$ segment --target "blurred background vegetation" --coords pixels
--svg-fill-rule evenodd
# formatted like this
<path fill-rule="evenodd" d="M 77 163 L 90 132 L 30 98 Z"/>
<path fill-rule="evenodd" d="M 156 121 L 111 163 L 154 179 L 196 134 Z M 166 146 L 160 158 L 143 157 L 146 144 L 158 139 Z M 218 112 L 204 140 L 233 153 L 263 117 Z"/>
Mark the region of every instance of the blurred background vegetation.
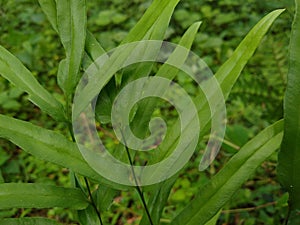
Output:
<path fill-rule="evenodd" d="M 282 103 L 285 87 L 288 64 L 287 59 L 287 51 L 294 5 L 288 0 L 249 0 L 245 1 L 229 0 L 183 0 L 177 7 L 166 35 L 165 40 L 177 43 L 184 32 L 194 21 L 204 21 L 191 49 L 202 58 L 214 72 L 225 62 L 249 30 L 267 13 L 278 8 L 287 8 L 286 12 L 277 20 L 244 71 L 234 88 L 227 102 L 228 122 L 225 141 L 217 159 L 207 171 L 201 173 L 197 170 L 199 159 L 193 158 L 181 174 L 174 187 L 164 211 L 162 224 L 167 224 L 190 200 L 201 186 L 222 167 L 237 150 L 263 128 L 282 117 Z M 60 100 L 61 92 L 56 83 L 56 74 L 59 61 L 64 57 L 62 45 L 41 10 L 36 0 L 0 0 L 0 44 L 17 56 L 34 74 L 43 85 Z M 235 195 L 222 212 L 218 224 L 282 224 L 286 207 L 287 196 L 283 195 L 276 178 L 276 156 L 273 156 L 260 167 L 257 172 Z M 88 26 L 107 51 L 116 47 L 135 24 L 150 4 L 150 0 L 88 0 Z M 70 185 L 69 171 L 52 164 L 37 160 L 7 141 L 0 139 L 0 182 L 39 182 L 66 186 Z M 0 77 L 0 113 L 13 116 L 53 130 L 67 130 L 63 125 L 58 125 L 28 101 L 26 95 Z M 143 210 L 136 194 L 129 192 L 122 192 L 117 196 L 112 204 L 109 212 L 103 215 L 107 224 L 138 224 Z M 13 210 L 0 211 L 0 217 L 44 216 L 56 219 L 65 224 L 76 224 L 73 211 L 58 209 L 40 210 L 30 209 Z M 195 88 L 189 79 L 178 77 L 176 81 L 191 93 Z"/>

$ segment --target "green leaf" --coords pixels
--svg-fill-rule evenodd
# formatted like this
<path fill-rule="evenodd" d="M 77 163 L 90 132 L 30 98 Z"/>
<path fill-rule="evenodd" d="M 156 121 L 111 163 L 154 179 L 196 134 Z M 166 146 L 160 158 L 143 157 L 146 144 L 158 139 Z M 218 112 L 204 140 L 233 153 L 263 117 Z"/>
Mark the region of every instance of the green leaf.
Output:
<path fill-rule="evenodd" d="M 179 0 L 154 0 L 150 7 L 146 11 L 143 16 L 135 26 L 130 32 L 127 37 L 123 40 L 122 44 L 142 40 L 153 25 L 154 24 L 158 21 L 159 17 L 165 13 L 170 10 L 173 11 L 177 4 L 178 4 Z"/>
<path fill-rule="evenodd" d="M 279 121 L 265 129 L 240 149 L 231 159 L 220 172 L 212 178 L 210 182 L 199 190 L 198 194 L 186 207 L 181 213 L 179 213 L 171 223 L 171 225 L 200 225 L 204 224 L 214 217 L 241 186 L 255 171 L 258 166 L 279 148 L 283 134 L 283 121 Z"/>
<path fill-rule="evenodd" d="M 4 48 L 0 45 L 0 74 L 20 89 L 25 92 L 29 94 L 30 100 L 36 105 L 55 119 L 59 121 L 64 121 L 65 119 L 63 107 L 47 90 L 43 88 L 26 67 L 14 56 Z"/>
<path fill-rule="evenodd" d="M 56 5 L 56 1 L 54 0 L 38 0 L 39 3 L 43 11 L 47 17 L 50 23 L 55 31 L 58 32 L 57 23 L 57 16 Z"/>
<path fill-rule="evenodd" d="M 111 182 L 106 180 L 99 175 L 86 163 L 78 149 L 76 144 L 68 140 L 62 135 L 57 133 L 34 125 L 28 122 L 23 121 L 19 120 L 6 116 L 0 115 L 0 137 L 7 139 L 29 153 L 40 159 L 51 162 L 70 169 L 73 171 L 86 177 L 88 177 L 100 183 L 115 187 L 120 189 L 124 189 L 125 187 Z"/>
<path fill-rule="evenodd" d="M 87 31 L 86 37 L 85 48 L 85 56 L 83 62 L 83 66 L 85 70 L 94 62 L 98 59 L 97 58 L 106 53 L 102 46 L 100 44 L 92 34 L 91 32 Z"/>
<path fill-rule="evenodd" d="M 0 225 L 59 225 L 56 221 L 44 218 L 12 218 L 8 219 L 0 219 Z"/>
<path fill-rule="evenodd" d="M 300 31 L 300 0 L 295 0 L 296 6 L 296 11 L 291 34 L 289 53 L 289 67 L 287 87 L 284 100 L 284 117 L 285 121 L 284 130 L 284 136 L 278 160 L 278 176 L 283 188 L 289 192 L 289 219 L 288 224 L 300 224 L 300 178 L 299 174 L 300 168 L 300 107 L 299 103 L 300 95 Z"/>
<path fill-rule="evenodd" d="M 100 44 L 92 34 L 91 32 L 87 31 L 86 34 L 85 47 L 86 57 L 85 62 L 85 68 L 86 68 L 99 57 L 103 54 L 105 53 L 105 51 Z M 58 33 L 57 18 L 57 12 L 56 1 L 54 0 L 38 0 L 41 7 L 43 11 L 46 15 L 52 26 L 54 30 Z"/>
<path fill-rule="evenodd" d="M 0 209 L 19 208 L 49 208 L 56 207 L 78 209 L 83 209 L 87 207 L 89 203 L 85 197 L 80 189 L 59 187 L 47 185 L 37 184 L 11 183 L 0 184 Z"/>
<path fill-rule="evenodd" d="M 77 84 L 80 79 L 79 71 L 84 50 L 85 45 L 86 29 L 86 11 L 85 0 L 57 0 L 57 26 L 60 38 L 65 49 L 66 53 L 66 60 L 61 65 L 58 75 L 58 83 L 62 89 L 63 89 L 67 96 L 70 96 L 74 91 Z"/>
<path fill-rule="evenodd" d="M 155 22 L 149 30 L 145 31 L 144 30 L 145 36 L 141 38 L 143 39 L 137 40 L 139 39 L 131 39 L 127 42 L 131 42 L 143 40 L 163 40 L 166 32 L 169 26 L 169 24 L 175 8 L 179 1 L 170 1 L 170 3 L 159 16 Z M 150 73 L 152 69 L 153 63 L 143 63 L 138 65 L 134 72 L 129 76 L 125 82 L 123 82 L 123 86 L 124 86 L 131 81 L 141 77 L 146 77 Z M 139 21 L 143 24 L 137 24 L 131 31 L 128 35 L 129 38 L 132 32 L 133 33 L 134 33 L 136 29 L 141 29 L 145 24 L 141 22 L 142 20 L 146 23 L 148 22 L 147 13 L 145 13 L 143 17 Z M 153 55 L 157 55 L 159 50 L 158 48 L 155 52 L 151 49 L 147 48 L 149 46 L 145 45 L 145 50 L 143 50 L 149 52 L 153 51 Z M 151 8 L 156 6 L 154 1 L 153 3 L 146 12 L 154 10 Z M 135 38 L 135 35 L 131 37 Z M 158 10 L 157 8 L 156 11 Z"/>
<path fill-rule="evenodd" d="M 249 60 L 253 55 L 257 47 L 274 21 L 285 9 L 279 9 L 270 13 L 262 19 L 260 20 L 243 40 L 237 48 L 232 55 L 220 68 L 215 75 L 221 86 L 225 99 L 227 98 L 234 84 L 238 78 L 241 72 Z"/>

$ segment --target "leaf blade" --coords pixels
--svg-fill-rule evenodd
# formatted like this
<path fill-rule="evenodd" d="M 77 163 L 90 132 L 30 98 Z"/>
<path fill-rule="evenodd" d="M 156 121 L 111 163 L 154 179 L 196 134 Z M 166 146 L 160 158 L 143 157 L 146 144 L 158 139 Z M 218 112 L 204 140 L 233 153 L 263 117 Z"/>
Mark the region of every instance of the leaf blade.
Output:
<path fill-rule="evenodd" d="M 240 151 L 234 155 L 231 159 L 219 173 L 213 177 L 209 183 L 199 190 L 199 193 L 191 202 L 171 223 L 171 225 L 183 224 L 190 225 L 203 225 L 216 215 L 231 197 L 249 177 L 259 165 L 279 148 L 283 134 L 283 121 L 279 121 L 265 129 L 240 149 Z"/>
<path fill-rule="evenodd" d="M 296 224 L 300 223 L 300 176 L 299 178 L 300 163 L 300 107 L 298 103 L 300 98 L 300 75 L 299 77 L 300 66 L 300 0 L 295 0 L 296 8 L 295 16 L 292 29 L 289 52 L 289 66 L 287 86 L 284 101 L 284 117 L 285 121 L 284 130 L 284 136 L 280 152 L 278 158 L 278 177 L 283 188 L 289 192 L 289 219 L 288 224 Z"/>
<path fill-rule="evenodd" d="M 64 121 L 65 117 L 63 107 L 46 89 L 44 89 L 31 73 L 17 58 L 4 48 L 0 45 L 0 73 L 4 78 L 8 80 L 19 88 L 25 92 L 29 94 L 31 101 L 36 105 L 55 119 L 59 121 Z"/>
<path fill-rule="evenodd" d="M 83 209 L 88 206 L 88 202 L 83 194 L 80 189 L 58 187 L 49 185 L 37 184 L 11 183 L 0 184 L 0 209 L 19 208 L 48 208 L 59 207 L 64 208 Z"/>
<path fill-rule="evenodd" d="M 254 53 L 257 47 L 273 23 L 276 18 L 286 10 L 284 9 L 278 9 L 270 13 L 260 20 L 243 40 L 237 48 L 232 55 L 220 68 L 215 75 L 221 86 L 225 99 L 227 98 L 233 85 L 239 76 L 244 67 L 247 63 Z M 222 82 L 226 79 L 226 82 Z"/>
<path fill-rule="evenodd" d="M 55 31 L 58 32 L 57 23 L 57 18 L 56 5 L 56 1 L 54 0 L 38 0 L 39 3 L 43 11 L 47 17 L 50 23 Z"/>
<path fill-rule="evenodd" d="M 57 10 L 57 26 L 59 35 L 66 52 L 66 62 L 65 71 L 58 74 L 58 82 L 61 88 L 63 89 L 67 96 L 70 96 L 74 90 L 80 78 L 79 71 L 84 50 L 85 45 L 86 31 L 86 7 L 85 0 L 57 0 L 56 4 Z"/>
<path fill-rule="evenodd" d="M 77 145 L 67 139 L 62 135 L 57 133 L 34 125 L 28 122 L 23 121 L 6 116 L 0 115 L 0 137 L 7 139 L 21 148 L 28 153 L 33 155 L 38 158 L 46 161 L 54 163 L 63 167 L 68 168 L 77 173 L 90 178 L 100 183 L 122 189 L 126 189 L 125 187 L 111 182 L 103 178 L 98 174 L 86 163 L 78 149 Z"/>
<path fill-rule="evenodd" d="M 136 41 L 143 40 L 143 39 L 147 33 L 159 18 L 160 16 L 164 14 L 164 10 L 169 10 L 170 8 L 172 12 L 177 4 L 178 4 L 179 0 L 154 0 L 150 7 L 146 11 L 143 16 L 135 26 L 130 32 L 127 37 L 123 40 L 122 44 L 123 44 Z"/>

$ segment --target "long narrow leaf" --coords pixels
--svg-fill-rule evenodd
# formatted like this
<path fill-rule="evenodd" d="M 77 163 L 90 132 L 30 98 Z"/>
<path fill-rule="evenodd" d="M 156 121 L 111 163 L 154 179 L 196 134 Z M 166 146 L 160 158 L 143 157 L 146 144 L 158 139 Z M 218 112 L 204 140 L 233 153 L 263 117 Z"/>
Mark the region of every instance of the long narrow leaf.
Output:
<path fill-rule="evenodd" d="M 83 60 L 83 67 L 85 70 L 102 55 L 105 54 L 105 50 L 103 48 L 93 35 L 91 32 L 87 31 L 87 33 L 85 45 L 85 56 Z"/>
<path fill-rule="evenodd" d="M 154 1 L 136 25 L 130 32 L 126 38 L 124 39 L 123 44 L 131 42 L 136 41 L 142 40 L 147 33 L 151 28 L 153 25 L 164 12 L 166 10 L 170 9 L 174 10 L 175 6 L 178 4 L 179 0 L 154 0 Z"/>
<path fill-rule="evenodd" d="M 235 83 L 244 67 L 247 63 L 254 53 L 257 47 L 274 21 L 281 13 L 285 11 L 284 9 L 278 9 L 270 13 L 257 23 L 253 29 L 249 33 L 245 39 L 239 45 L 232 55 L 229 60 L 227 60 L 217 72 L 215 75 L 221 85 L 222 90 L 226 99 L 230 92 L 230 91 Z"/>
<path fill-rule="evenodd" d="M 9 183 L 0 184 L 0 209 L 19 208 L 49 208 L 56 207 L 78 209 L 84 209 L 89 205 L 88 201 L 85 197 L 80 189 L 59 187 L 47 185 L 37 184 L 10 183 Z"/>
<path fill-rule="evenodd" d="M 41 7 L 48 19 L 53 28 L 56 32 L 58 32 L 57 23 L 57 18 L 56 1 L 54 0 L 38 0 L 39 3 Z"/>
<path fill-rule="evenodd" d="M 19 88 L 29 94 L 30 100 L 36 105 L 55 119 L 59 121 L 64 121 L 65 119 L 63 107 L 46 89 L 44 89 L 27 68 L 14 56 L 4 48 L 0 45 L 0 74 Z"/>
<path fill-rule="evenodd" d="M 149 12 L 161 10 L 157 8 L 156 2 L 154 2 L 136 25 L 130 32 L 127 38 L 124 42 L 131 42 L 143 40 L 163 40 L 168 27 L 175 8 L 179 1 L 175 0 L 176 1 L 170 1 L 169 3 L 162 12 L 150 28 L 145 24 L 149 24 L 148 13 Z M 124 86 L 131 81 L 135 80 L 139 78 L 148 76 L 152 69 L 154 63 L 147 63 L 145 64 L 143 63 L 138 65 L 134 72 L 125 78 L 126 80 L 121 84 Z M 153 56 L 157 55 L 159 51 L 158 47 L 155 52 L 150 46 L 145 45 L 144 52 L 153 52 Z M 130 35 L 139 29 L 143 29 L 142 33 L 145 33 L 145 36 L 140 36 L 141 39 L 137 39 L 135 35 Z M 148 30 L 144 29 L 147 28 Z"/>
<path fill-rule="evenodd" d="M 86 62 L 87 66 L 91 64 L 93 62 L 99 57 L 103 54 L 105 53 L 105 51 L 100 44 L 96 39 L 91 33 L 92 32 L 87 31 L 86 34 L 85 48 L 86 56 L 90 59 L 88 60 L 90 61 Z M 57 10 L 56 1 L 54 0 L 38 0 L 41 7 L 43 11 L 46 15 L 48 19 L 54 30 L 58 33 L 57 16 Z"/>
<path fill-rule="evenodd" d="M 203 225 L 216 215 L 219 211 L 248 178 L 252 175 L 258 166 L 279 148 L 283 134 L 283 121 L 279 121 L 264 130 L 250 141 L 236 153 L 220 172 L 212 178 L 209 183 L 199 190 L 198 194 L 182 212 L 172 221 L 171 225 Z"/>
<path fill-rule="evenodd" d="M 60 38 L 65 49 L 66 53 L 66 60 L 60 64 L 61 68 L 58 74 L 58 82 L 60 86 L 65 92 L 67 96 L 71 95 L 74 91 L 77 84 L 80 78 L 79 71 L 84 50 L 85 45 L 86 29 L 86 13 L 85 0 L 57 0 L 57 26 Z"/>
<path fill-rule="evenodd" d="M 100 183 L 103 183 L 117 188 L 124 189 L 124 187 L 120 185 L 111 183 L 103 178 L 94 171 L 86 162 L 83 158 L 78 149 L 76 144 L 66 139 L 64 136 L 57 133 L 34 125 L 30 123 L 19 120 L 6 116 L 0 115 L 0 137 L 5 138 L 9 140 L 13 143 L 17 145 L 24 150 L 29 153 L 40 159 L 54 163 L 64 167 L 68 168 L 77 173 L 95 180 Z"/>
<path fill-rule="evenodd" d="M 284 137 L 279 155 L 278 176 L 281 183 L 285 190 L 289 191 L 289 220 L 288 224 L 300 224 L 300 178 L 299 174 L 300 168 L 300 107 L 299 103 L 300 97 L 300 0 L 295 0 L 296 6 L 296 11 L 291 36 L 289 54 L 289 67 L 287 87 L 284 102 L 284 117 L 285 121 L 284 132 Z"/>

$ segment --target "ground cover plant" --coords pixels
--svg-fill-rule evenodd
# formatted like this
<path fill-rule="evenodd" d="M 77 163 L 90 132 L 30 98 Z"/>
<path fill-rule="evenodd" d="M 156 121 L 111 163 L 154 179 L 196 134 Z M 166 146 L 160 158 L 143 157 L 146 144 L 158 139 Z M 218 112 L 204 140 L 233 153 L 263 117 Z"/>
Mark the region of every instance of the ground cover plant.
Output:
<path fill-rule="evenodd" d="M 288 79 L 284 105 L 284 119 L 274 123 L 263 130 L 257 126 L 255 132 L 262 131 L 249 141 L 243 137 L 233 137 L 241 147 L 225 140 L 223 146 L 231 151 L 232 157 L 223 165 L 210 166 L 210 171 L 213 176 L 197 185 L 192 184 L 179 172 L 162 182 L 148 186 L 140 186 L 137 179 L 132 179 L 133 187 L 112 182 L 96 172 L 81 154 L 75 141 L 72 119 L 72 106 L 75 89 L 83 73 L 88 70 L 89 66 L 108 50 L 117 46 L 109 37 L 103 38 L 103 46 L 98 43 L 91 31 L 96 28 L 88 26 L 85 1 L 68 1 L 40 0 L 39 4 L 53 28 L 51 35 L 58 35 L 65 51 L 65 55 L 44 60 L 46 61 L 61 60 L 56 70 L 49 71 L 53 76 L 38 81 L 34 75 L 35 63 L 28 51 L 43 51 L 43 46 L 30 49 L 30 43 L 24 44 L 26 51 L 17 56 L 34 72 L 29 71 L 16 57 L 3 47 L 0 48 L 0 74 L 15 86 L 2 94 L 2 105 L 6 115 L 0 115 L 0 136 L 9 140 L 31 155 L 51 163 L 34 165 L 26 158 L 23 167 L 35 167 L 51 169 L 60 177 L 55 185 L 51 179 L 42 179 L 37 183 L 31 183 L 38 178 L 30 177 L 17 179 L 12 181 L 6 177 L 1 178 L 0 193 L 0 206 L 3 217 L 10 217 L 18 213 L 18 208 L 24 209 L 18 219 L 1 219 L 0 224 L 57 224 L 58 222 L 41 217 L 45 211 L 39 210 L 45 208 L 55 208 L 54 212 L 65 213 L 56 208 L 77 210 L 77 213 L 65 216 L 82 224 L 120 224 L 124 223 L 149 224 L 215 224 L 218 218 L 229 222 L 222 210 L 240 188 L 254 173 L 257 168 L 270 157 L 275 157 L 280 146 L 278 174 L 284 189 L 289 192 L 289 207 L 283 207 L 288 203 L 286 194 L 276 204 L 283 209 L 283 218 L 278 218 L 277 223 L 297 224 L 299 219 L 299 180 L 297 173 L 299 154 L 297 142 L 299 109 L 295 103 L 299 97 L 299 85 L 297 72 L 299 68 L 298 46 L 299 44 L 298 13 L 295 17 L 291 37 Z M 198 147 L 205 145 L 213 114 L 209 110 L 209 101 L 195 86 L 187 76 L 168 64 L 141 63 L 110 74 L 106 81 L 101 81 L 102 89 L 95 106 L 96 110 L 97 127 L 100 136 L 105 137 L 104 143 L 114 156 L 128 164 L 154 163 L 169 157 L 165 152 L 172 152 L 177 141 L 179 128 L 177 114 L 173 114 L 172 106 L 154 99 L 145 99 L 135 106 L 131 112 L 131 127 L 134 134 L 141 138 L 149 136 L 148 123 L 153 116 L 167 117 L 168 125 L 172 127 L 167 132 L 161 147 L 153 143 L 157 151 L 149 157 L 123 146 L 113 134 L 110 117 L 113 100 L 122 89 L 133 80 L 146 75 L 164 77 L 178 81 L 193 98 L 201 125 L 205 128 L 200 133 Z M 126 44 L 144 40 L 162 40 L 173 32 L 168 27 L 174 12 L 174 17 L 186 31 L 177 41 L 180 46 L 190 49 L 201 25 L 195 13 L 190 17 L 192 21 L 187 20 L 186 9 L 174 10 L 179 1 L 153 1 L 141 18 L 133 27 L 129 33 L 120 32 L 116 42 Z M 251 58 L 273 23 L 282 14 L 287 13 L 280 9 L 272 12 L 259 20 L 235 50 L 228 54 L 229 58 L 217 71 L 214 76 L 219 83 L 223 96 L 227 98 L 243 69 Z M 45 123 L 34 118 L 30 123 L 23 120 L 29 120 L 26 113 L 15 119 L 9 116 L 22 107 L 18 101 L 25 91 L 28 95 L 30 101 L 44 112 L 40 120 L 49 120 L 45 129 L 38 125 Z M 107 10 L 100 13 L 96 24 L 104 29 L 121 24 L 128 18 L 123 14 L 113 10 Z M 138 193 L 133 203 L 139 212 L 145 215 L 134 215 L 135 220 L 131 222 L 121 215 L 126 215 L 128 208 L 116 203 L 120 190 L 124 193 Z M 113 60 L 108 61 L 108 68 L 114 68 L 120 61 L 128 59 L 129 54 L 118 52 L 110 56 Z M 168 56 L 170 61 L 175 58 L 177 64 L 183 64 L 187 57 L 175 50 Z M 208 63 L 212 60 L 222 60 L 218 44 L 220 40 L 214 39 L 210 46 L 219 54 L 214 58 L 206 58 Z M 197 168 L 200 156 L 196 153 L 192 158 L 192 165 L 187 165 L 185 169 L 190 172 Z M 167 210 L 168 198 L 174 201 L 182 201 L 180 209 Z M 217 20 L 220 27 L 225 20 L 236 21 L 235 15 L 225 15 Z M 182 187 L 191 188 L 193 196 L 181 192 Z M 231 127 L 239 132 L 230 132 L 233 136 L 244 131 L 241 127 Z M 9 159 L 5 151 L 1 151 L 3 164 Z M 120 208 L 118 217 L 108 214 L 116 208 Z M 55 85 L 56 74 L 59 87 L 52 88 L 50 93 L 47 87 Z M 256 224 L 251 217 L 244 224 Z M 272 122 L 280 119 L 280 113 L 271 119 Z M 213 13 L 211 8 L 206 7 L 206 14 Z M 55 66 L 55 62 L 47 62 L 47 67 Z M 273 99 L 281 101 L 282 96 L 275 95 Z M 52 163 L 68 169 L 59 170 Z M 34 215 L 29 218 L 24 216 L 28 213 Z M 16 163 L 9 170 L 16 170 Z M 155 106 L 160 106 L 158 110 L 154 110 Z M 181 199 L 188 198 L 188 203 Z M 32 20 L 39 21 L 38 16 Z M 130 176 L 136 177 L 133 171 Z M 283 68 L 281 73 L 287 73 Z M 251 115 L 246 118 L 251 121 Z M 283 94 L 279 89 L 278 95 Z"/>

